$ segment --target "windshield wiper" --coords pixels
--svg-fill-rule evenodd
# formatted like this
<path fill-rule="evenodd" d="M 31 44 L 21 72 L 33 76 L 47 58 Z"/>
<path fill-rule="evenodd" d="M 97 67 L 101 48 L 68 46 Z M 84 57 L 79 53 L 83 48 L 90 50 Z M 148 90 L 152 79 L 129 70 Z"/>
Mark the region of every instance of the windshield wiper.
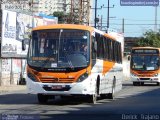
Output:
<path fill-rule="evenodd" d="M 147 70 L 146 64 L 144 62 L 143 66 L 143 70 Z"/>
<path fill-rule="evenodd" d="M 70 59 L 69 61 L 68 55 L 67 57 L 66 52 L 64 52 L 64 54 L 70 67 L 70 68 L 74 68 L 73 64 L 72 63 Z"/>
<path fill-rule="evenodd" d="M 58 42 L 58 54 L 60 51 L 60 45 L 61 35 L 63 31 L 63 29 L 60 29 Z M 58 62 L 59 60 L 59 53 L 57 56 Z"/>
<path fill-rule="evenodd" d="M 51 58 L 52 60 L 52 56 L 55 54 L 50 54 L 52 55 L 48 56 L 48 58 L 42 63 L 41 68 L 44 68 L 46 64 L 50 61 Z"/>

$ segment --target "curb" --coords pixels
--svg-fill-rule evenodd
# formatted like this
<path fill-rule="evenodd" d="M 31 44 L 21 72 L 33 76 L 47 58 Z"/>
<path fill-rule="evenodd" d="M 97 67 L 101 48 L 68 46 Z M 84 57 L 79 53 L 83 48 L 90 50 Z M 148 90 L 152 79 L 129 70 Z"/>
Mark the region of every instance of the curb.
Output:
<path fill-rule="evenodd" d="M 26 89 L 26 85 L 11 85 L 7 86 L 0 86 L 0 94 L 4 94 L 17 91 L 25 91 Z"/>

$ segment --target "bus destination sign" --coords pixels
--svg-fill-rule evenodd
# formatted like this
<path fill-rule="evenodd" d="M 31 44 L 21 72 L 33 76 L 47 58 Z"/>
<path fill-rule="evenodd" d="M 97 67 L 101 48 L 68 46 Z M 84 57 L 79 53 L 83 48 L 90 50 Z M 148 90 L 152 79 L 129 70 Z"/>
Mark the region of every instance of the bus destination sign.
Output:
<path fill-rule="evenodd" d="M 158 51 L 159 50 L 153 49 L 136 49 L 131 51 L 133 52 L 131 53 L 136 54 L 159 54 Z"/>

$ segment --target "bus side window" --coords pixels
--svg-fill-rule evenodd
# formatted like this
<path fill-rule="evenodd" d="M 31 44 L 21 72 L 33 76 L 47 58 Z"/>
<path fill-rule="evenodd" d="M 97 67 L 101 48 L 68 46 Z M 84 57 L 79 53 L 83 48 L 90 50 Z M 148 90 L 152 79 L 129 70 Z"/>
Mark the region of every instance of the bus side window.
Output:
<path fill-rule="evenodd" d="M 98 33 L 94 34 L 96 35 L 95 40 L 96 38 L 97 46 L 98 46 L 97 49 L 96 54 L 97 52 L 97 58 L 99 59 L 103 59 L 103 45 L 104 47 L 103 42 L 103 36 L 102 36 Z"/>

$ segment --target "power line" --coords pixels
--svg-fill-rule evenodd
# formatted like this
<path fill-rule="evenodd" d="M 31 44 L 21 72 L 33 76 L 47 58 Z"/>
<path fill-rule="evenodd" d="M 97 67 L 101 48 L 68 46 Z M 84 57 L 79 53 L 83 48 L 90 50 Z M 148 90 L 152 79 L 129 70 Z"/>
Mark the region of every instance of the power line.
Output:
<path fill-rule="evenodd" d="M 140 20 L 136 19 L 126 19 L 124 20 L 131 21 L 156 21 L 154 20 L 144 20 L 140 19 L 142 20 L 138 19 Z M 159 19 L 158 21 L 160 21 Z"/>
<path fill-rule="evenodd" d="M 128 24 L 130 23 L 128 23 L 123 25 L 126 25 L 124 26 L 128 25 L 132 26 L 137 25 L 135 26 L 140 25 L 145 25 L 152 26 L 156 24 L 147 24 L 135 23 Z M 123 24 L 113 23 L 109 23 L 112 25 L 121 25 Z M 101 24 L 105 24 L 107 23 L 103 23 Z M 158 25 L 160 25 L 159 23 Z"/>
<path fill-rule="evenodd" d="M 141 23 L 127 23 L 123 25 L 154 25 L 156 24 L 151 24 L 145 23 L 147 24 Z M 121 25 L 123 24 L 115 23 L 109 23 L 112 25 Z M 107 24 L 105 23 L 100 23 L 103 24 Z M 159 23 L 158 25 L 160 25 Z"/>
<path fill-rule="evenodd" d="M 134 19 L 123 19 L 126 21 L 156 21 L 154 20 L 146 20 Z M 116 21 L 122 21 L 122 19 L 117 19 L 113 18 L 115 19 L 111 19 L 109 20 Z M 103 20 L 106 20 L 108 18 L 103 18 Z M 160 20 L 156 20 L 159 21 L 160 21 Z"/>

